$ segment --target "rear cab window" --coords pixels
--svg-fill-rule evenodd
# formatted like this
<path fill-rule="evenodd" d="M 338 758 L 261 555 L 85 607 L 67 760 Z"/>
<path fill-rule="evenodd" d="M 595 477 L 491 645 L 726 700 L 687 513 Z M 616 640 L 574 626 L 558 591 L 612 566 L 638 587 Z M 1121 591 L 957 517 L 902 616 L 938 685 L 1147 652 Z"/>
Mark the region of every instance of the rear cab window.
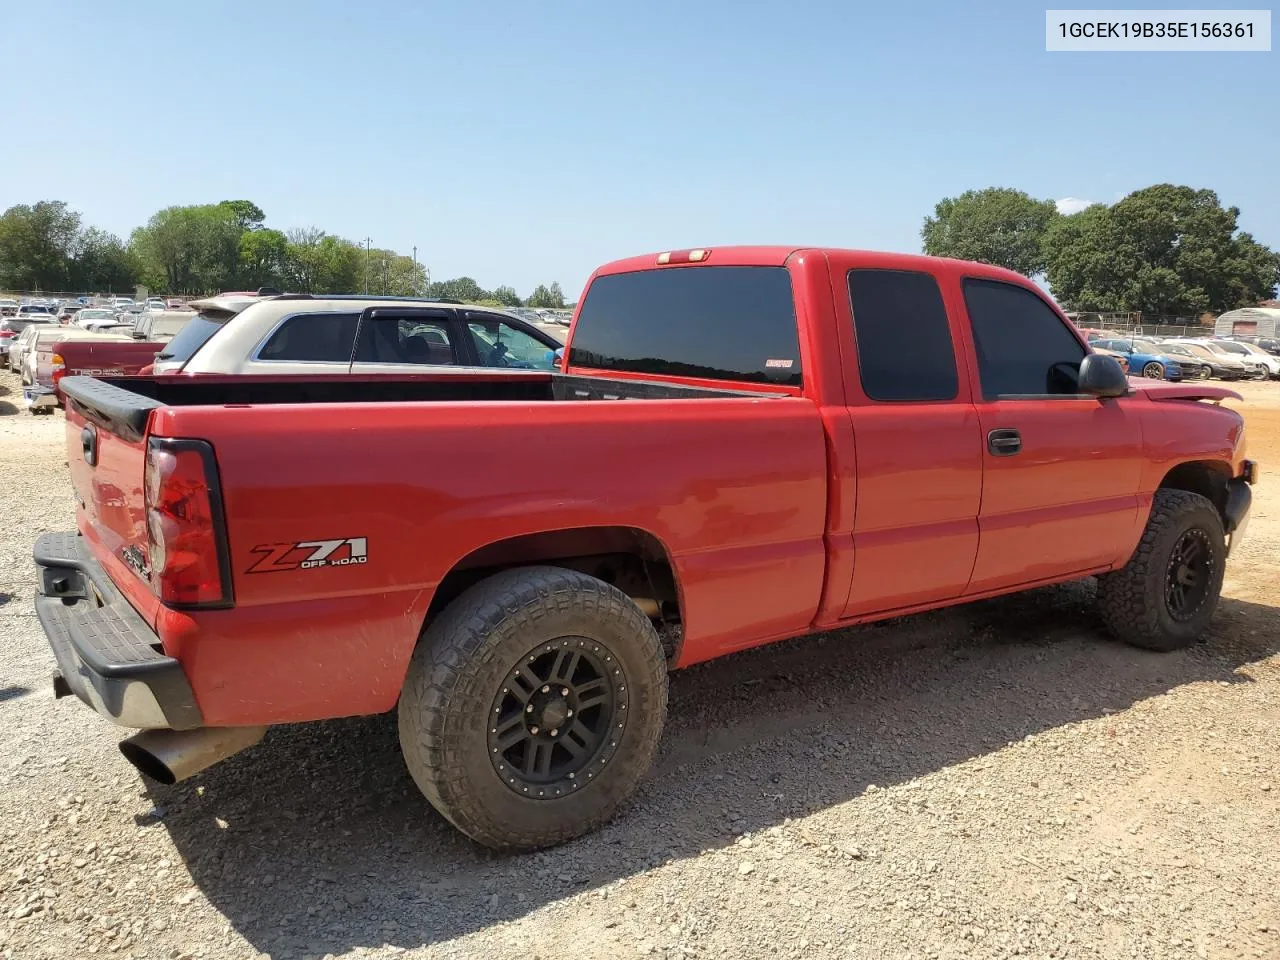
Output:
<path fill-rule="evenodd" d="M 569 347 L 570 365 L 612 371 L 800 387 L 803 382 L 797 325 L 790 275 L 785 267 L 757 266 L 697 266 L 647 270 L 597 276 L 586 292 Z"/>

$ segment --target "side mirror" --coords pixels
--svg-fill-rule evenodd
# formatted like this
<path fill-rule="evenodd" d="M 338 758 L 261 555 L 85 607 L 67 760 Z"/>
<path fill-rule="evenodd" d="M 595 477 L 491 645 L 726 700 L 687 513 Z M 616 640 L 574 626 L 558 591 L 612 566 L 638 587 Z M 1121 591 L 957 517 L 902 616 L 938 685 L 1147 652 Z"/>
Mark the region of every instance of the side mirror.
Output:
<path fill-rule="evenodd" d="M 1117 360 L 1110 356 L 1092 353 L 1085 356 L 1080 365 L 1078 377 L 1078 391 L 1101 399 L 1123 396 L 1129 391 L 1128 379 Z"/>

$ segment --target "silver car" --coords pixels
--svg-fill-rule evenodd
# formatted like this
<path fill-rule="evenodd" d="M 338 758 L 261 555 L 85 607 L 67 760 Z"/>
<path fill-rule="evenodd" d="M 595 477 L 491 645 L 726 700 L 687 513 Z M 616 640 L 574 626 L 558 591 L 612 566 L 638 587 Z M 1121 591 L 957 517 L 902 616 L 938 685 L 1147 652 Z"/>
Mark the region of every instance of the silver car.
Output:
<path fill-rule="evenodd" d="M 17 325 L 22 325 L 16 337 L 2 339 L 0 343 L 7 343 L 7 364 L 10 372 L 17 373 L 22 370 L 23 361 L 29 345 L 38 331 L 55 325 L 53 319 L 49 317 L 36 318 L 27 316 L 20 319 L 11 317 L 3 323 L 11 329 Z"/>

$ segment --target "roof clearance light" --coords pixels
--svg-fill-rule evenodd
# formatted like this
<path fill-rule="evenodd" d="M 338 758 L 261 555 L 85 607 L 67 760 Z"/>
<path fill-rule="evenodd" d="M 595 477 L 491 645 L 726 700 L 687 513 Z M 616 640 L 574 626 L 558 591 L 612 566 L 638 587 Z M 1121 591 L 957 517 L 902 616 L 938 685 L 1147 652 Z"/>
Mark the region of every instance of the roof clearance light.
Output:
<path fill-rule="evenodd" d="M 658 255 L 657 261 L 658 265 L 667 265 L 702 262 L 708 259 L 711 251 L 707 249 L 698 248 L 689 250 L 665 252 Z"/>

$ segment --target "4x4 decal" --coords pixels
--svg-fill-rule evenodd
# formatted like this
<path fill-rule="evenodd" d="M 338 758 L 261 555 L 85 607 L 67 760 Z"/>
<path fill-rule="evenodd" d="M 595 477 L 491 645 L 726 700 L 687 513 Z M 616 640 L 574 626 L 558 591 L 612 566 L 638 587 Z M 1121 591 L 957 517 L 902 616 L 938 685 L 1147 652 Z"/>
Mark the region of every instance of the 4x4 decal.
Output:
<path fill-rule="evenodd" d="M 251 548 L 251 552 L 262 556 L 247 569 L 246 573 L 263 573 L 359 564 L 367 563 L 367 539 L 362 537 L 339 539 L 306 541 L 293 543 L 260 545 Z"/>

